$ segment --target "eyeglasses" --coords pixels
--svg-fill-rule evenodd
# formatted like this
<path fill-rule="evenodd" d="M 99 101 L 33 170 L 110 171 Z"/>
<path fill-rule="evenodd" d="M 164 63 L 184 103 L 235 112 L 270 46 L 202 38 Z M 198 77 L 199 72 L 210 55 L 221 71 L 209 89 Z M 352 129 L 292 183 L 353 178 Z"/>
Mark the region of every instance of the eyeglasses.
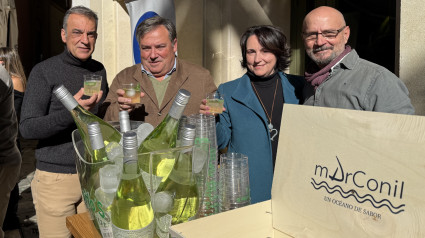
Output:
<path fill-rule="evenodd" d="M 304 39 L 308 41 L 313 41 L 317 40 L 319 34 L 321 34 L 323 38 L 328 39 L 335 39 L 341 31 L 345 29 L 346 27 L 347 26 L 343 26 L 343 27 L 337 30 L 329 30 L 321 32 L 322 33 L 316 32 L 311 32 L 309 33 L 303 32 Z"/>

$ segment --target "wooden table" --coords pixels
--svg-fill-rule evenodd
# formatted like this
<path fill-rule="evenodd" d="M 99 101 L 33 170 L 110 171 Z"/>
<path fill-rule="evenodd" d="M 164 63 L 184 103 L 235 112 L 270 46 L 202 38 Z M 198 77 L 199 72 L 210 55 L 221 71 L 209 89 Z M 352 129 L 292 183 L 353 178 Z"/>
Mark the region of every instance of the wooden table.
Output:
<path fill-rule="evenodd" d="M 86 213 L 77 214 L 66 218 L 66 225 L 67 227 L 75 238 L 102 238 L 101 236 L 95 227 L 94 224 L 90 218 L 90 214 L 88 212 L 84 212 Z"/>

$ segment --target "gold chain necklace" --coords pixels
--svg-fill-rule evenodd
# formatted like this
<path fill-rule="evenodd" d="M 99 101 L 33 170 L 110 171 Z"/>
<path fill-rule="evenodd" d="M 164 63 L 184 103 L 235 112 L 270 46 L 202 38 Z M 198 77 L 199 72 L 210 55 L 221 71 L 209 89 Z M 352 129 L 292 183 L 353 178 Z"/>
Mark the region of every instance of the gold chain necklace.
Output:
<path fill-rule="evenodd" d="M 278 77 L 276 80 L 276 84 L 275 89 L 273 101 L 272 106 L 271 113 L 270 117 L 258 93 L 252 81 L 251 84 L 261 104 L 263 109 L 265 112 L 269 122 L 268 126 L 270 133 L 273 129 L 277 131 L 276 129 L 273 128 L 272 121 L 274 106 L 277 89 L 278 83 Z"/>

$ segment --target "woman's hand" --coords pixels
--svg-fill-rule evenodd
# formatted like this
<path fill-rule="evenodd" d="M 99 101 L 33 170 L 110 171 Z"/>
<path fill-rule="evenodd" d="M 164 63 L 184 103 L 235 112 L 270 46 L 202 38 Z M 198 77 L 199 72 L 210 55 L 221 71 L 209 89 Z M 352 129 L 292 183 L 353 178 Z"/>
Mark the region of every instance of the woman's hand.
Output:
<path fill-rule="evenodd" d="M 199 113 L 201 114 L 208 115 L 210 114 L 209 110 L 211 109 L 206 105 L 206 99 L 204 99 L 201 101 Z"/>

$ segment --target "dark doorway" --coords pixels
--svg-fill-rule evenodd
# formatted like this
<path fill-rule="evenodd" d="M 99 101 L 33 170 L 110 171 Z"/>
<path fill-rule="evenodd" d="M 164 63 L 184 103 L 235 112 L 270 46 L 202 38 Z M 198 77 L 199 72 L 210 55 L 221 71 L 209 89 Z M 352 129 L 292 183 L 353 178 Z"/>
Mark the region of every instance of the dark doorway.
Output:
<path fill-rule="evenodd" d="M 27 77 L 34 65 L 48 58 L 61 53 L 64 49 L 64 45 L 60 37 L 60 32 L 62 25 L 63 17 L 65 13 L 71 6 L 71 0 L 15 0 L 18 22 L 19 33 L 18 38 L 18 49 Z"/>

